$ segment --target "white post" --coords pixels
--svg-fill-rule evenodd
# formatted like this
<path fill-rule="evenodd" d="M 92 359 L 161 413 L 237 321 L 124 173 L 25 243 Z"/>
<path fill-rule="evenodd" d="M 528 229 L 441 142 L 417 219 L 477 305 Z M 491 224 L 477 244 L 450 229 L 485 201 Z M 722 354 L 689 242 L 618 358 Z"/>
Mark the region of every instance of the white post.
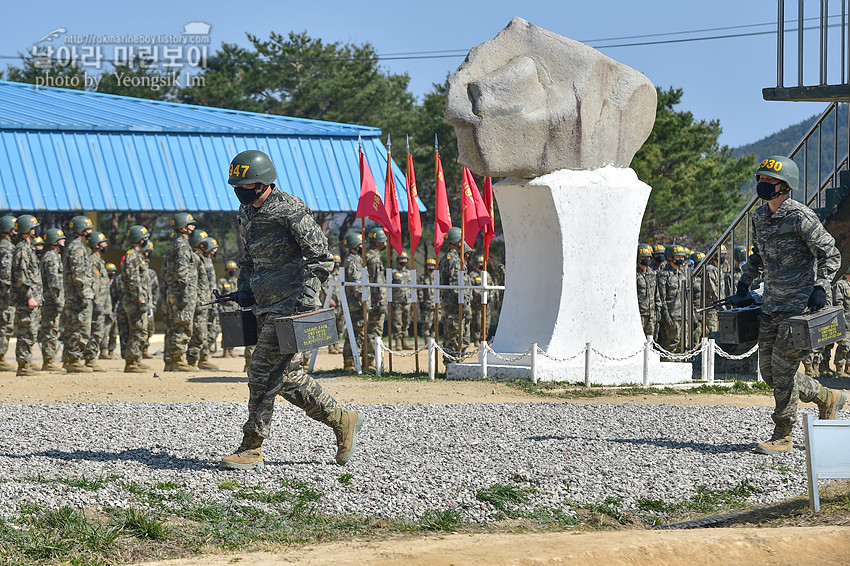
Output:
<path fill-rule="evenodd" d="M 715 353 L 716 343 L 713 338 L 708 338 L 708 350 L 707 354 L 709 370 L 707 378 L 708 384 L 713 384 L 715 379 Z"/>
<path fill-rule="evenodd" d="M 756 353 L 757 359 L 757 365 L 756 370 L 757 382 L 763 382 L 763 378 L 760 369 L 760 349 L 757 349 Z"/>
<path fill-rule="evenodd" d="M 590 369 L 592 352 L 591 343 L 587 341 L 585 351 L 585 374 L 584 383 L 585 387 L 590 387 Z"/>
<path fill-rule="evenodd" d="M 382 375 L 383 369 L 383 344 L 380 337 L 375 337 L 373 346 L 374 350 L 375 364 L 375 370 L 377 375 Z"/>
<path fill-rule="evenodd" d="M 481 368 L 481 378 L 487 379 L 488 375 L 487 357 L 488 359 L 487 348 L 488 346 L 486 341 L 481 341 L 478 354 L 479 359 L 479 363 Z"/>
<path fill-rule="evenodd" d="M 702 351 L 701 380 L 708 383 L 709 365 L 709 355 L 708 338 L 703 336 L 702 341 Z"/>
<path fill-rule="evenodd" d="M 644 344 L 643 359 L 643 377 L 642 382 L 644 387 L 647 387 L 649 384 L 649 370 L 650 356 L 652 349 L 652 335 L 647 335 L 646 340 Z"/>
<path fill-rule="evenodd" d="M 434 341 L 433 336 L 427 336 L 428 362 L 428 372 L 429 380 L 433 381 L 435 378 L 435 345 Z"/>
<path fill-rule="evenodd" d="M 537 355 L 538 345 L 536 341 L 531 344 L 531 377 L 532 383 L 536 384 L 538 382 L 537 369 Z"/>
<path fill-rule="evenodd" d="M 346 322 L 346 330 L 354 361 L 356 373 L 361 376 L 362 372 L 362 369 L 360 361 L 360 353 L 356 342 L 355 331 L 351 319 L 348 303 L 345 296 L 344 287 L 341 287 L 340 299 Z"/>

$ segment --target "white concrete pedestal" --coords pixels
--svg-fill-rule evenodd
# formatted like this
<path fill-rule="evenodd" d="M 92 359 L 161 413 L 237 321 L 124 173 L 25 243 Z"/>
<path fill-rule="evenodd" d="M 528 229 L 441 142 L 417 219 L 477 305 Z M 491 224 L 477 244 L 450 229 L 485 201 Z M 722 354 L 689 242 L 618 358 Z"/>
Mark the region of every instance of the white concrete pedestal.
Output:
<path fill-rule="evenodd" d="M 591 383 L 611 385 L 642 382 L 644 337 L 637 304 L 635 261 L 640 225 L 651 188 L 639 180 L 632 170 L 609 166 L 595 171 L 562 170 L 531 180 L 507 179 L 494 186 L 506 242 L 506 287 L 498 328 L 492 345 L 493 350 L 507 357 L 525 352 L 534 341 L 546 354 L 537 356 L 538 378 L 542 380 L 584 382 L 585 355 L 578 355 L 589 341 L 594 349 L 591 364 Z M 691 363 L 665 363 L 653 352 L 650 359 L 649 383 L 676 383 L 691 381 L 692 367 Z M 494 378 L 529 377 L 529 357 L 509 364 L 490 354 L 487 373 Z M 448 378 L 480 377 L 481 368 L 479 363 L 449 364 L 447 371 Z"/>

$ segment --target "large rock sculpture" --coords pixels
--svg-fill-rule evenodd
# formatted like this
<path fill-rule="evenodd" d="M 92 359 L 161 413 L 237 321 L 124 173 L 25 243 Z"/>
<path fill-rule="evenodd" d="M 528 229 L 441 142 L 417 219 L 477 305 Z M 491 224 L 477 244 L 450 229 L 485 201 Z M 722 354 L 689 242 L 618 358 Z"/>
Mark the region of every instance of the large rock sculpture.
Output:
<path fill-rule="evenodd" d="M 588 46 L 543 29 L 517 17 L 493 39 L 473 48 L 448 83 L 446 119 L 456 128 L 460 161 L 479 174 L 494 177 L 534 178 L 560 169 L 591 170 L 606 166 L 627 167 L 652 130 L 656 106 L 656 89 L 643 74 L 611 59 Z"/>
<path fill-rule="evenodd" d="M 644 368 L 650 366 L 649 381 L 659 383 L 679 382 L 691 379 L 690 364 L 661 363 L 657 353 L 644 358 L 644 338 L 637 304 L 635 258 L 641 220 L 651 189 L 627 167 L 653 128 L 656 105 L 656 89 L 644 75 L 585 46 L 516 18 L 495 38 L 474 48 L 448 82 L 447 119 L 456 129 L 461 163 L 480 175 L 510 177 L 494 186 L 506 242 L 506 287 L 499 325 L 491 347 L 501 355 L 488 357 L 488 374 L 495 377 L 529 377 L 529 357 L 519 358 L 535 342 L 545 352 L 536 365 L 539 380 L 584 381 L 586 358 L 582 353 L 590 343 L 592 364 L 590 374 L 592 383 L 615 384 L 642 382 Z M 478 377 L 482 368 L 478 363 L 449 365 L 448 377 Z"/>

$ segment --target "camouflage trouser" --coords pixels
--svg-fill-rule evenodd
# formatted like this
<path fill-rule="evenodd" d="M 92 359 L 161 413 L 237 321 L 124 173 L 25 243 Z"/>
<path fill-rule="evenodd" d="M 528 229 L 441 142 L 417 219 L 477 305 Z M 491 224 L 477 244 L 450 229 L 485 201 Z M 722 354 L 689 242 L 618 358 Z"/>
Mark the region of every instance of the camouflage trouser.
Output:
<path fill-rule="evenodd" d="M 0 306 L 0 359 L 5 356 L 8 350 L 10 341 L 14 331 L 14 324 L 15 312 L 16 310 L 14 306 L 6 307 Z"/>
<path fill-rule="evenodd" d="M 670 352 L 675 352 L 679 350 L 681 339 L 682 322 L 680 318 L 670 318 L 666 321 L 663 316 L 659 325 L 657 341 L 661 347 Z"/>
<path fill-rule="evenodd" d="M 442 309 L 442 316 L 444 324 L 444 334 L 442 338 L 442 344 L 445 349 L 455 353 L 464 351 L 469 345 L 470 327 L 471 309 L 466 305 L 463 314 L 463 329 L 462 336 L 459 336 L 460 322 L 459 306 L 456 302 L 449 305 L 443 302 Z M 461 344 L 457 339 L 462 338 Z"/>
<path fill-rule="evenodd" d="M 116 311 L 116 327 L 117 325 L 120 344 L 120 357 L 127 360 L 128 354 L 128 347 L 130 339 L 129 335 L 130 329 L 127 314 L 122 303 L 118 307 Z"/>
<path fill-rule="evenodd" d="M 475 345 L 479 344 L 482 340 L 483 324 L 482 325 L 483 305 L 475 305 L 472 309 L 470 320 L 469 335 L 470 342 Z"/>
<path fill-rule="evenodd" d="M 63 356 L 63 361 L 72 362 L 82 359 L 84 350 L 90 338 L 93 308 L 93 299 L 76 299 L 72 301 L 66 300 L 63 321 L 64 321 L 63 338 L 64 347 Z"/>
<path fill-rule="evenodd" d="M 186 359 L 194 361 L 199 360 L 201 356 L 205 356 L 209 353 L 207 339 L 207 322 L 209 309 L 204 307 L 195 307 L 194 316 L 191 340 L 190 338 L 186 352 Z"/>
<path fill-rule="evenodd" d="M 410 326 L 412 305 L 409 303 L 392 303 L 392 331 L 394 337 L 401 337 L 403 338 L 408 336 Z"/>
<path fill-rule="evenodd" d="M 60 316 L 63 309 L 53 304 L 42 307 L 41 321 L 38 336 L 42 352 L 44 362 L 52 360 L 56 357 L 59 349 L 59 344 L 58 340 L 60 323 Z"/>
<path fill-rule="evenodd" d="M 711 333 L 716 333 L 719 329 L 719 324 L 717 311 L 713 310 L 706 311 L 704 314 L 706 322 L 706 332 L 710 334 Z"/>
<path fill-rule="evenodd" d="M 850 337 L 846 337 L 838 342 L 836 348 L 834 359 L 834 363 L 837 365 L 842 364 L 847 364 L 850 360 Z"/>
<path fill-rule="evenodd" d="M 356 307 L 353 305 L 349 305 L 349 311 L 352 325 L 359 354 L 362 355 L 363 329 L 362 306 L 358 303 Z M 343 350 L 343 359 L 348 360 L 353 359 L 353 351 L 351 346 L 351 342 L 346 333 L 346 338 Z"/>
<path fill-rule="evenodd" d="M 433 304 L 419 303 L 418 312 L 419 319 L 421 322 L 421 334 L 423 337 L 434 336 L 434 311 Z"/>
<path fill-rule="evenodd" d="M 106 327 L 106 323 L 108 319 L 108 313 L 104 313 L 98 310 L 94 310 L 92 315 L 91 336 L 84 350 L 83 357 L 86 360 L 90 360 L 97 359 L 100 353 L 102 343 L 105 337 Z"/>
<path fill-rule="evenodd" d="M 774 390 L 775 408 L 772 418 L 777 427 L 793 426 L 796 421 L 798 400 L 811 403 L 816 397 L 820 386 L 819 382 L 797 371 L 801 360 L 806 356 L 806 351 L 798 349 L 792 345 L 789 318 L 800 313 L 776 313 L 768 314 L 762 313 L 760 317 L 758 342 L 759 350 L 759 368 L 764 381 Z"/>
<path fill-rule="evenodd" d="M 187 351 L 188 344 L 193 333 L 194 312 L 196 307 L 195 303 L 179 306 L 176 301 L 176 297 L 169 299 L 165 306 L 166 322 L 166 329 L 164 355 L 166 361 L 170 361 L 175 357 L 184 356 Z"/>
<path fill-rule="evenodd" d="M 106 313 L 104 320 L 104 327 L 103 336 L 100 345 L 100 351 L 103 352 L 115 349 L 117 338 L 117 328 L 112 317 L 112 313 Z"/>
<path fill-rule="evenodd" d="M 32 350 L 40 326 L 41 308 L 39 307 L 34 309 L 24 308 L 16 308 L 15 323 L 17 341 L 15 354 L 17 362 L 29 362 L 32 358 Z"/>
<path fill-rule="evenodd" d="M 498 299 L 488 306 L 488 338 L 494 336 L 499 322 L 502 300 Z"/>
<path fill-rule="evenodd" d="M 148 316 L 149 310 L 146 305 L 126 304 L 122 303 L 126 316 L 129 334 L 127 342 L 126 353 L 125 359 L 141 359 L 144 345 L 147 340 L 147 336 L 149 320 Z M 122 337 L 122 346 L 123 344 L 123 335 Z"/>
<path fill-rule="evenodd" d="M 368 353 L 370 357 L 374 356 L 374 345 L 375 339 L 383 336 L 383 332 L 386 316 L 386 312 L 376 307 L 368 312 L 367 336 L 369 341 Z"/>
<path fill-rule="evenodd" d="M 214 306 L 209 309 L 207 325 L 207 337 L 206 352 L 213 352 L 217 351 L 217 341 L 221 328 L 218 309 Z"/>
<path fill-rule="evenodd" d="M 656 324 L 654 313 L 649 315 L 641 315 L 642 326 L 643 330 L 644 336 L 654 336 Z"/>
<path fill-rule="evenodd" d="M 340 303 L 338 302 L 334 309 L 335 321 L 338 335 L 341 339 L 345 336 L 346 332 L 345 323 L 345 317 L 343 309 Z M 338 301 L 339 299 L 334 299 Z"/>
<path fill-rule="evenodd" d="M 248 372 L 249 399 L 248 404 L 248 418 L 243 427 L 243 432 L 247 434 L 253 433 L 265 438 L 270 437 L 270 428 L 276 395 L 281 395 L 289 402 L 305 411 L 308 416 L 316 420 L 329 424 L 329 419 L 338 403 L 311 377 L 302 370 L 300 354 L 284 354 L 280 352 L 277 334 L 271 318 L 276 315 L 266 313 L 258 316 L 258 341 L 250 361 Z"/>

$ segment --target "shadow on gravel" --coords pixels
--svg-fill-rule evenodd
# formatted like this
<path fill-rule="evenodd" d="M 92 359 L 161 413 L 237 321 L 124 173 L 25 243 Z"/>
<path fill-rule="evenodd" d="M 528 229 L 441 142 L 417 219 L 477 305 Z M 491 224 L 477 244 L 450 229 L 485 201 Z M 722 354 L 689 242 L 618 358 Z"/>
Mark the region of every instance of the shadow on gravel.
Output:
<path fill-rule="evenodd" d="M 533 436 L 527 437 L 528 440 L 540 442 L 551 441 L 569 441 L 569 440 L 623 443 L 639 445 L 650 445 L 677 450 L 678 449 L 689 449 L 701 452 L 718 453 L 748 452 L 752 450 L 753 444 L 712 444 L 696 442 L 683 442 L 666 439 L 621 438 L 613 439 L 604 439 L 566 435 L 546 435 L 544 436 Z"/>
<path fill-rule="evenodd" d="M 16 458 L 27 458 L 33 456 L 41 456 L 54 459 L 71 461 L 80 460 L 86 460 L 102 462 L 119 461 L 135 461 L 154 469 L 164 469 L 168 470 L 189 468 L 194 469 L 214 469 L 218 468 L 218 462 L 214 462 L 192 458 L 176 457 L 172 455 L 161 453 L 154 453 L 147 449 L 134 449 L 116 453 L 111 452 L 84 450 L 69 452 L 50 450 L 28 454 L 7 455 Z"/>
<path fill-rule="evenodd" d="M 199 377 L 191 378 L 187 379 L 188 382 L 203 383 L 247 383 L 248 381 L 247 376 L 235 376 L 231 377 L 223 376 L 218 376 L 214 377 Z"/>

